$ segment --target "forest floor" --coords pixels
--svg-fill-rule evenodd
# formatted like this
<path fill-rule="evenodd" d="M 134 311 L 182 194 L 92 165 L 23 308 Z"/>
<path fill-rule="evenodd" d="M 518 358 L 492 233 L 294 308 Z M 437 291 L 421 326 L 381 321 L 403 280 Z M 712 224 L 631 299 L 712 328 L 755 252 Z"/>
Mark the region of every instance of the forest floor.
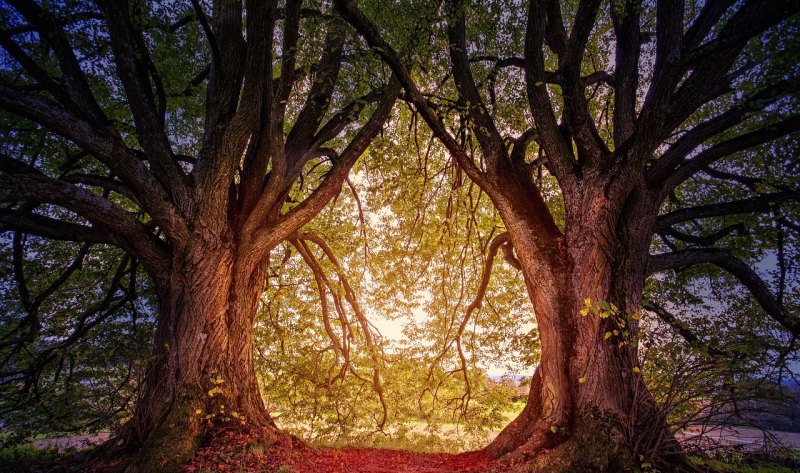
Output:
<path fill-rule="evenodd" d="M 470 473 L 492 471 L 492 460 L 479 452 L 470 452 L 458 454 L 430 453 L 421 453 L 409 451 L 368 448 L 325 448 L 310 446 L 296 438 L 285 434 L 276 436 L 271 432 L 254 429 L 246 432 L 219 432 L 213 444 L 214 448 L 201 448 L 192 461 L 182 468 L 188 473 L 198 473 L 212 471 L 221 473 L 246 471 L 251 472 L 298 473 L 454 473 L 459 472 Z"/>
<path fill-rule="evenodd" d="M 405 450 L 348 447 L 340 448 L 328 448 L 313 446 L 295 437 L 271 428 L 247 428 L 234 430 L 218 430 L 213 434 L 208 446 L 198 450 L 192 461 L 182 466 L 185 473 L 241 473 L 245 472 L 276 473 L 492 473 L 506 471 L 514 465 L 496 463 L 480 452 L 470 452 L 458 454 L 424 453 Z M 124 463 L 122 458 L 92 458 L 81 454 L 60 453 L 55 449 L 76 448 L 75 442 L 81 440 L 83 446 L 102 440 L 103 436 L 93 437 L 83 436 L 70 439 L 66 444 L 62 438 L 46 440 L 21 448 L 20 452 L 34 455 L 27 458 L 19 456 L 12 458 L 0 451 L 0 472 L 61 472 L 83 472 L 106 473 L 117 472 Z M 782 472 L 798 471 L 800 459 L 796 453 L 787 458 L 791 466 L 785 466 L 786 460 L 776 464 L 773 458 L 763 456 L 761 448 L 764 437 L 758 438 L 748 429 L 713 429 L 703 434 L 711 436 L 719 435 L 723 441 L 721 445 L 738 446 L 727 463 L 714 460 L 716 471 L 725 472 L 759 471 Z M 781 432 L 779 436 L 796 452 L 800 452 L 800 435 Z M 772 468 L 762 470 L 752 466 L 761 463 Z M 718 459 L 725 459 L 726 455 L 717 455 Z M 55 439 L 62 443 L 52 443 Z M 687 432 L 695 435 L 700 432 Z"/>

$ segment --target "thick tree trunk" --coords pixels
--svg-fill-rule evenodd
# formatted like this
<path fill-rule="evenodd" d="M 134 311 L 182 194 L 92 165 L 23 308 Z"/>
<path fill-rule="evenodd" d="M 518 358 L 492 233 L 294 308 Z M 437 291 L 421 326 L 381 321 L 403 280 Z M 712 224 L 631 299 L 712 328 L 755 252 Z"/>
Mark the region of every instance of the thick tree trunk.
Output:
<path fill-rule="evenodd" d="M 167 287 L 159 288 L 160 314 L 150 366 L 134 415 L 117 440 L 136 453 L 128 471 L 176 470 L 178 465 L 190 458 L 199 446 L 208 425 L 225 425 L 231 427 L 272 424 L 259 392 L 252 356 L 253 350 L 252 325 L 264 284 L 266 263 L 247 278 L 240 270 L 245 266 L 238 258 L 234 247 L 217 239 L 199 237 L 185 245 L 182 252 L 174 257 L 171 281 Z"/>
<path fill-rule="evenodd" d="M 584 189 L 585 198 L 566 203 L 567 233 L 553 238 L 549 251 L 544 236 L 530 222 L 532 217 L 525 209 L 531 200 L 518 197 L 498 202 L 498 208 L 505 222 L 524 276 L 528 293 L 535 311 L 541 343 L 541 361 L 532 378 L 530 394 L 524 409 L 485 450 L 494 457 L 517 461 L 523 458 L 538 464 L 546 471 L 619 471 L 642 463 L 639 455 L 651 455 L 655 450 L 676 448 L 654 401 L 643 382 L 638 364 L 635 336 L 644 280 L 648 243 L 647 222 L 623 214 L 623 209 L 615 210 L 602 197 L 602 186 L 596 194 Z M 619 221 L 633 221 L 636 225 L 618 225 Z"/>

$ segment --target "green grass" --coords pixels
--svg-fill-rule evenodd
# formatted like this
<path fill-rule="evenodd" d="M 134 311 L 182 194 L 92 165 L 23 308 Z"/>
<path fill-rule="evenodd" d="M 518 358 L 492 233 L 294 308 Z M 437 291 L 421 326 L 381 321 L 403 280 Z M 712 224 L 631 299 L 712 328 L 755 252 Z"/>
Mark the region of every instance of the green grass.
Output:
<path fill-rule="evenodd" d="M 53 449 L 39 449 L 31 445 L 18 445 L 0 449 L 0 464 L 30 463 L 34 462 L 51 461 L 58 457 L 58 452 Z"/>
<path fill-rule="evenodd" d="M 786 450 L 766 453 L 762 452 L 721 452 L 707 458 L 691 457 L 692 461 L 699 466 L 704 466 L 721 473 L 792 473 L 800 471 L 800 452 Z"/>

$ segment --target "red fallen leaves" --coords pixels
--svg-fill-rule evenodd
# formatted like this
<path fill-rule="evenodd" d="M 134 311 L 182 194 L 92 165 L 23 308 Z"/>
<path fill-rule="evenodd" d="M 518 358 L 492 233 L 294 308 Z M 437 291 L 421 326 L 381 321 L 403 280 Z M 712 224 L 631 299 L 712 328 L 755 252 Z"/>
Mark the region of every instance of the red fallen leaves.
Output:
<path fill-rule="evenodd" d="M 341 450 L 325 449 L 319 449 L 311 455 L 306 456 L 302 462 L 291 465 L 297 473 L 306 472 L 333 473 L 337 472 L 358 473 L 369 473 L 392 472 L 402 473 L 481 472 L 487 471 L 491 462 L 478 452 L 473 452 L 456 455 L 444 454 L 429 454 L 395 450 L 346 448 Z"/>
<path fill-rule="evenodd" d="M 267 428 L 222 432 L 215 433 L 208 447 L 201 448 L 190 463 L 183 466 L 184 472 L 193 473 L 202 471 L 231 472 L 272 472 L 276 471 L 298 473 L 474 473 L 490 471 L 493 462 L 478 451 L 455 455 L 449 454 L 430 454 L 405 451 L 365 448 L 334 449 L 310 447 L 290 435 Z"/>

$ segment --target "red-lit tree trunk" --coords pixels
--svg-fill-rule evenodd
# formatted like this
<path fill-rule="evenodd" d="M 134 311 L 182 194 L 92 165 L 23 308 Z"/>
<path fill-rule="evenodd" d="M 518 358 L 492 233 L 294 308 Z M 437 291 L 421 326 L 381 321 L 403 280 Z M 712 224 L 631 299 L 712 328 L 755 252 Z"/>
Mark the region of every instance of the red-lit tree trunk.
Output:
<path fill-rule="evenodd" d="M 189 459 L 198 446 L 209 423 L 217 423 L 228 427 L 273 425 L 260 394 L 253 362 L 253 322 L 266 280 L 266 261 L 248 276 L 247 267 L 228 233 L 222 240 L 206 231 L 192 236 L 172 260 L 170 281 L 159 288 L 159 318 L 154 341 L 153 355 L 134 416 L 121 437 L 127 443 L 126 448 L 141 452 L 129 469 L 145 471 L 155 465 L 173 467 Z"/>
<path fill-rule="evenodd" d="M 647 250 L 654 220 L 653 201 L 634 193 L 622 203 L 614 203 L 603 195 L 607 184 L 600 179 L 584 181 L 566 201 L 566 228 L 564 233 L 542 231 L 542 214 L 536 215 L 536 196 L 528 190 L 534 188 L 524 175 L 501 167 L 498 171 L 502 185 L 494 200 L 506 225 L 524 276 L 527 291 L 534 308 L 541 344 L 541 361 L 532 378 L 529 398 L 523 411 L 485 450 L 494 457 L 532 457 L 546 449 L 555 449 L 563 455 L 557 461 L 577 471 L 600 469 L 610 471 L 631 466 L 635 455 L 676 448 L 656 405 L 642 381 L 637 356 L 635 337 L 648 256 Z M 601 314 L 598 309 L 606 304 L 612 309 Z M 552 457 L 539 461 L 554 462 Z"/>
<path fill-rule="evenodd" d="M 494 48 L 470 22 L 485 13 L 464 0 L 445 0 L 443 8 L 450 65 L 446 82 L 452 78 L 455 99 L 437 100 L 412 72 L 411 65 L 386 40 L 378 27 L 350 0 L 335 0 L 336 8 L 393 70 L 406 90 L 406 97 L 464 172 L 491 198 L 504 222 L 519 263 L 538 324 L 542 353 L 525 410 L 486 450 L 496 457 L 519 457 L 549 450 L 541 470 L 614 471 L 636 466 L 640 455 L 658 460 L 677 448 L 639 374 L 634 335 L 648 264 L 656 271 L 702 260 L 728 266 L 746 284 L 764 295 L 763 285 L 737 261 L 719 252 L 678 253 L 650 259 L 648 251 L 661 202 L 682 182 L 730 154 L 768 142 L 800 128 L 800 120 L 795 116 L 724 141 L 721 136 L 744 122 L 751 111 L 761 110 L 787 92 L 786 84 L 778 82 L 752 94 L 739 90 L 744 99 L 732 105 L 727 101 L 741 72 L 735 70 L 746 44 L 800 9 L 800 3 L 787 1 L 706 2 L 697 13 L 683 0 L 606 2 L 582 0 L 567 11 L 558 0 L 528 0 L 525 15 L 512 12 L 500 22 L 525 32 L 522 40 L 508 48 Z M 496 115 L 504 110 L 494 79 L 504 69 L 512 67 L 511 80 L 523 73 L 527 106 L 523 127 L 508 133 L 509 121 Z M 557 181 L 565 212 L 564 230 L 558 227 L 531 172 L 541 165 Z M 600 28 L 613 30 L 613 56 L 596 57 L 588 46 Z M 795 327 L 767 294 L 762 303 L 785 327 Z M 654 17 L 655 35 L 642 32 L 643 17 Z M 516 93 L 507 94 L 505 106 L 520 106 Z M 652 35 L 656 46 L 645 54 L 642 47 Z M 592 309 L 582 316 L 583 307 L 605 308 L 605 318 Z M 725 111 L 709 118 L 706 109 L 716 107 Z M 603 87 L 613 92 L 599 100 Z"/>

